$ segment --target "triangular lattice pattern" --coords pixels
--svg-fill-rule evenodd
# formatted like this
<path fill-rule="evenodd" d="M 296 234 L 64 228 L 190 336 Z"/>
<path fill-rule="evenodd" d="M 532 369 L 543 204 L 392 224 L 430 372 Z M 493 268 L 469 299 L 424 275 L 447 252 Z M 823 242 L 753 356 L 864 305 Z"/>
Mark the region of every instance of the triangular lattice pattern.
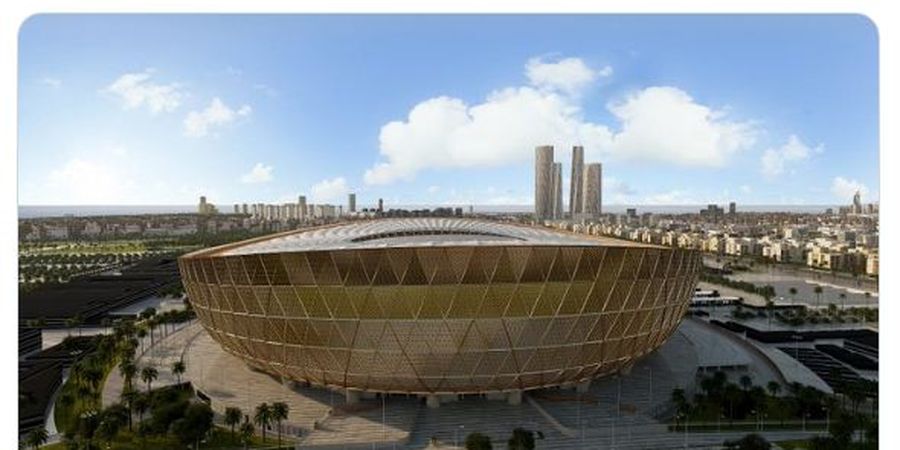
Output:
<path fill-rule="evenodd" d="M 661 345 L 673 331 L 686 310 L 701 264 L 697 251 L 646 246 L 489 246 L 364 249 L 240 255 L 202 254 L 179 259 L 185 287 L 203 326 L 225 349 L 268 373 L 317 384 L 376 391 L 415 393 L 468 393 L 534 388 L 577 382 L 614 372 Z"/>

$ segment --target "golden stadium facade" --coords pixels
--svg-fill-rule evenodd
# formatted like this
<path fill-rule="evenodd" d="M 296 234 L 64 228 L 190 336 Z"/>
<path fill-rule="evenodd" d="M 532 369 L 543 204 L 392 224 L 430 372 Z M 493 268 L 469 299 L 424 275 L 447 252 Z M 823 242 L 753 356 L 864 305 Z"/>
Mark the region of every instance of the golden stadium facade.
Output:
<path fill-rule="evenodd" d="M 191 253 L 178 259 L 184 285 L 201 324 L 222 347 L 260 370 L 289 379 L 357 391 L 431 394 L 511 392 L 587 381 L 629 367 L 635 360 L 660 346 L 673 332 L 688 305 L 702 263 L 696 251 L 485 221 L 451 218 L 377 219 L 294 231 Z"/>

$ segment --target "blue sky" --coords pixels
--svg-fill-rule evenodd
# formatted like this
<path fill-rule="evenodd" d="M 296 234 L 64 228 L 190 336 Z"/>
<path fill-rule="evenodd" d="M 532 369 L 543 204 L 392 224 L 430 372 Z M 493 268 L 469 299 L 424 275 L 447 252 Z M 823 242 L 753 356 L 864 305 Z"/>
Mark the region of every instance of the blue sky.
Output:
<path fill-rule="evenodd" d="M 877 31 L 865 17 L 848 15 L 746 16 L 531 16 L 75 15 L 38 15 L 25 22 L 19 35 L 19 204 L 192 204 L 201 193 L 215 203 L 288 201 L 306 193 L 314 202 L 344 203 L 346 191 L 357 192 L 361 206 L 383 197 L 388 204 L 529 204 L 533 195 L 533 146 L 553 143 L 567 180 L 571 145 L 585 145 L 587 161 L 604 163 L 604 204 L 701 204 L 734 200 L 744 204 L 843 204 L 860 188 L 866 201 L 878 201 L 878 92 Z"/>

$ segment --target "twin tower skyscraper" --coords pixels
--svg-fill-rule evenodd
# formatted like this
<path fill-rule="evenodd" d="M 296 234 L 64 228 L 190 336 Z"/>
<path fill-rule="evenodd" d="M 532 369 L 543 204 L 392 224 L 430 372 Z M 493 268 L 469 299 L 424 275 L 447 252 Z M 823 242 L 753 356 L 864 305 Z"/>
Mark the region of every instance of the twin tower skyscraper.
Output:
<path fill-rule="evenodd" d="M 602 197 L 601 191 L 602 165 L 598 163 L 584 164 L 584 146 L 574 146 L 572 150 L 572 168 L 570 182 L 568 216 L 573 220 L 597 219 L 601 213 Z M 564 219 L 562 187 L 562 164 L 554 162 L 554 146 L 538 146 L 535 150 L 535 215 L 538 220 Z"/>

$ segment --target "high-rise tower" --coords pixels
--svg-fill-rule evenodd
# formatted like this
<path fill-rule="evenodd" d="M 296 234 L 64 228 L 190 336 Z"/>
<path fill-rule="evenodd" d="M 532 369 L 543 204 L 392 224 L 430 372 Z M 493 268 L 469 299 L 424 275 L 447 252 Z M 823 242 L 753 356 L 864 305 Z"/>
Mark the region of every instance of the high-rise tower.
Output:
<path fill-rule="evenodd" d="M 535 219 L 542 220 L 551 218 L 553 214 L 553 169 L 554 150 L 552 146 L 538 146 L 535 150 Z"/>
<path fill-rule="evenodd" d="M 583 180 L 584 168 L 584 150 L 583 146 L 573 146 L 572 153 L 572 162 L 570 186 L 570 195 L 569 210 L 570 216 L 574 219 L 576 215 L 583 212 L 584 198 L 584 194 L 583 190 L 584 184 Z"/>
<path fill-rule="evenodd" d="M 584 170 L 583 189 L 583 214 L 595 219 L 598 218 L 602 211 L 602 165 L 599 163 L 592 163 L 585 166 Z"/>
<path fill-rule="evenodd" d="M 302 195 L 298 197 L 298 220 L 305 220 L 308 214 L 307 203 L 306 197 Z"/>
<path fill-rule="evenodd" d="M 560 219 L 563 217 L 562 174 L 562 163 L 553 163 L 552 182 L 553 198 L 552 219 Z"/>
<path fill-rule="evenodd" d="M 356 211 L 356 194 L 354 193 L 349 193 L 348 196 L 348 212 L 351 213 L 355 213 Z"/>

